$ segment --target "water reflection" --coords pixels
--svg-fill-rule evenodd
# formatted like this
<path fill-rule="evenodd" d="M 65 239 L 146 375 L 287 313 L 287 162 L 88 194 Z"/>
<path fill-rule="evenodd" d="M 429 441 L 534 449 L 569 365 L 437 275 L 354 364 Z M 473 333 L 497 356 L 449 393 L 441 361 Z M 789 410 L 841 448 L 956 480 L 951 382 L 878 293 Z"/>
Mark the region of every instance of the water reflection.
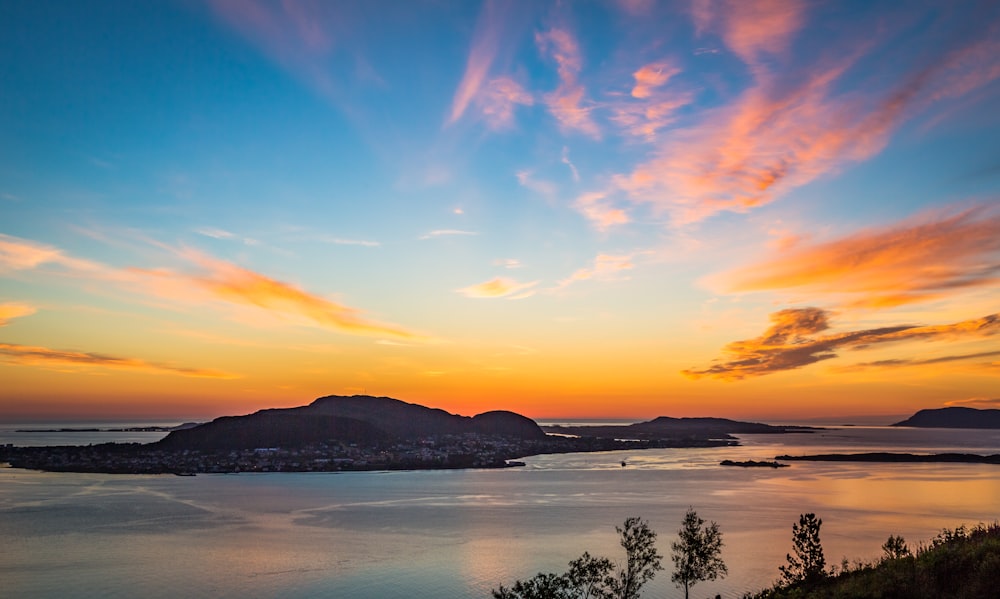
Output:
<path fill-rule="evenodd" d="M 73 581 L 74 597 L 174 597 L 178 595 L 252 597 L 486 597 L 490 588 L 543 571 L 565 571 L 567 562 L 585 551 L 621 558 L 615 526 L 631 515 L 642 515 L 660 535 L 660 550 L 665 553 L 688 505 L 723 528 L 728 578 L 698 586 L 698 595 L 733 597 L 771 583 L 791 544 L 791 526 L 801 512 L 814 511 L 824 519 L 822 537 L 828 561 L 875 557 L 888 534 L 903 534 L 911 544 L 932 537 L 941 527 L 995 520 L 1000 496 L 1000 467 L 989 465 L 819 463 L 800 462 L 779 470 L 718 467 L 720 460 L 770 459 L 779 454 L 890 450 L 1000 452 L 1000 434 L 994 431 L 919 431 L 855 428 L 800 435 L 747 436 L 742 447 L 526 457 L 526 467 L 507 470 L 322 474 L 202 475 L 196 477 L 53 474 L 0 469 L 0 536 L 9 550 L 0 566 L 0 577 L 11 596 L 66 597 L 65 581 Z M 648 588 L 648 597 L 681 597 L 664 571 Z"/>

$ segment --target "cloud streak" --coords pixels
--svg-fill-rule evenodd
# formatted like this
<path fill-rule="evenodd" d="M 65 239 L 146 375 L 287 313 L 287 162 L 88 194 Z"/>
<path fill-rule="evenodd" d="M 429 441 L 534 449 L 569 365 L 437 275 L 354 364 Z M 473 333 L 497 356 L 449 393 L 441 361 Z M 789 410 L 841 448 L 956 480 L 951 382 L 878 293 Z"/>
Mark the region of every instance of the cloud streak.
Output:
<path fill-rule="evenodd" d="M 457 290 L 455 291 L 469 298 L 497 298 L 522 299 L 535 294 L 533 289 L 539 281 L 521 283 L 513 279 L 502 277 L 498 277 L 488 281 Z"/>
<path fill-rule="evenodd" d="M 770 316 L 772 324 L 761 337 L 729 343 L 724 349 L 725 358 L 706 368 L 683 370 L 682 374 L 695 379 L 706 377 L 732 381 L 800 368 L 822 361 L 837 358 L 837 351 L 843 349 L 866 349 L 875 345 L 916 341 L 954 340 L 987 337 L 1000 333 L 1000 314 L 992 314 L 980 318 L 944 325 L 921 326 L 917 325 L 902 325 L 832 334 L 820 334 L 830 328 L 828 311 L 817 308 L 782 309 Z M 895 360 L 882 366 L 900 365 Z M 878 363 L 869 363 L 865 366 L 878 366 Z"/>
<path fill-rule="evenodd" d="M 248 269 L 192 251 L 182 254 L 201 268 L 202 272 L 198 274 L 177 273 L 169 270 L 151 270 L 131 269 L 153 281 L 166 282 L 166 285 L 153 285 L 164 294 L 190 298 L 192 289 L 196 291 L 206 291 L 213 297 L 230 303 L 255 307 L 277 314 L 302 317 L 322 327 L 352 334 L 382 336 L 411 340 L 421 339 L 420 335 L 398 326 L 380 323 L 364 317 L 361 311 L 320 297 L 291 284 L 276 280 Z"/>
<path fill-rule="evenodd" d="M 635 267 L 633 260 L 634 254 L 619 255 L 599 254 L 595 258 L 592 266 L 579 269 L 565 279 L 559 281 L 555 289 L 561 290 L 575 283 L 590 280 L 611 280 L 621 278 L 623 272 L 631 270 Z"/>
<path fill-rule="evenodd" d="M 928 213 L 892 226 L 867 230 L 828 242 L 787 246 L 774 258 L 709 278 L 709 286 L 737 292 L 797 289 L 814 293 L 847 296 L 850 306 L 867 307 L 889 307 L 931 299 L 963 289 L 997 285 L 1000 271 L 1000 211 L 982 206 L 951 213 Z"/>
<path fill-rule="evenodd" d="M 483 96 L 490 70 L 498 52 L 503 31 L 501 16 L 498 13 L 497 3 L 491 0 L 487 0 L 482 7 L 473 36 L 472 46 L 468 55 L 464 72 L 453 97 L 452 104 L 445 125 L 450 125 L 460 120 L 470 105 L 474 100 Z M 513 105 L 520 96 L 510 94 L 512 89 L 505 90 L 502 83 L 487 91 L 486 96 L 493 96 L 483 98 L 484 111 L 495 110 L 492 123 L 505 123 L 510 115 L 501 114 L 508 110 L 512 113 Z M 505 109 L 502 104 L 504 96 L 509 100 Z"/>
<path fill-rule="evenodd" d="M 35 307 L 25 304 L 9 302 L 0 304 L 0 327 L 6 326 L 13 319 L 26 316 L 33 314 L 37 311 Z"/>
<path fill-rule="evenodd" d="M 144 372 L 154 374 L 165 374 L 201 378 L 230 379 L 239 378 L 238 375 L 221 371 L 206 369 L 185 367 L 149 362 L 141 359 L 115 356 L 98 353 L 51 349 L 45 347 L 0 343 L 0 361 L 22 365 L 49 367 L 60 369 L 71 367 L 93 367 Z"/>

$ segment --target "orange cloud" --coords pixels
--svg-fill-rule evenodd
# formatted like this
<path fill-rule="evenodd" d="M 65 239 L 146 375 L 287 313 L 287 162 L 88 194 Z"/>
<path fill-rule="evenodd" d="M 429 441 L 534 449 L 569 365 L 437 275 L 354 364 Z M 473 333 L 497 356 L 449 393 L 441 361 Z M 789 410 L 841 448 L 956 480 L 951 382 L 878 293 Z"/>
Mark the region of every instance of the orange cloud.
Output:
<path fill-rule="evenodd" d="M 591 118 L 591 108 L 583 106 L 585 89 L 578 81 L 578 76 L 582 66 L 579 48 L 576 41 L 568 31 L 562 29 L 554 28 L 548 31 L 536 34 L 536 42 L 542 54 L 548 55 L 556 62 L 560 83 L 556 90 L 545 95 L 544 99 L 550 111 L 564 130 L 576 130 L 595 138 L 600 137 L 600 130 Z"/>
<path fill-rule="evenodd" d="M 187 252 L 183 255 L 200 266 L 205 272 L 199 275 L 180 274 L 164 270 L 151 271 L 138 269 L 131 270 L 155 279 L 163 279 L 179 287 L 159 287 L 161 293 L 187 295 L 192 285 L 198 290 L 205 290 L 215 297 L 232 303 L 258 307 L 275 313 L 303 317 L 323 327 L 353 334 L 384 336 L 413 340 L 422 338 L 418 334 L 396 326 L 379 323 L 363 317 L 360 311 L 309 293 L 290 284 L 275 280 L 253 271 L 194 252 Z"/>
<path fill-rule="evenodd" d="M 1000 408 L 1000 398 L 975 397 L 966 399 L 949 401 L 945 402 L 944 406 L 971 406 L 981 408 Z"/>
<path fill-rule="evenodd" d="M 730 343 L 723 349 L 728 358 L 706 368 L 685 370 L 681 373 L 692 378 L 711 377 L 731 381 L 799 368 L 821 361 L 836 358 L 838 349 L 866 349 L 874 345 L 914 341 L 941 340 L 956 340 L 971 337 L 985 337 L 1000 334 L 1000 314 L 992 314 L 981 318 L 945 325 L 924 326 L 902 325 L 824 335 L 818 335 L 829 328 L 829 313 L 822 309 L 810 308 L 782 310 L 771 315 L 772 326 L 760 337 Z M 864 366 L 888 366 L 899 365 L 900 359 L 880 363 L 868 363 Z M 963 357 L 944 358 L 939 361 L 977 358 L 986 354 L 971 354 Z"/>
<path fill-rule="evenodd" d="M 983 206 L 953 214 L 927 213 L 917 218 L 889 227 L 868 230 L 829 242 L 810 245 L 792 245 L 772 259 L 713 277 L 709 284 L 731 291 L 755 291 L 785 289 L 799 289 L 815 293 L 855 296 L 849 303 L 854 306 L 887 307 L 929 299 L 970 287 L 997 285 L 1000 268 L 1000 212 Z"/>
<path fill-rule="evenodd" d="M 36 366 L 73 367 L 97 367 L 138 371 L 156 374 L 170 374 L 191 377 L 229 379 L 238 378 L 237 375 L 220 371 L 152 363 L 136 358 L 126 358 L 96 353 L 50 349 L 42 347 L 0 343 L 0 360 L 10 363 Z"/>
<path fill-rule="evenodd" d="M 5 303 L 0 305 L 0 327 L 5 326 L 13 319 L 33 314 L 37 311 L 33 306 L 17 303 Z"/>
<path fill-rule="evenodd" d="M 512 279 L 502 277 L 498 277 L 485 282 L 456 290 L 457 292 L 471 298 L 498 298 L 505 297 L 511 299 L 522 299 L 534 294 L 534 291 L 530 289 L 537 285 L 538 281 L 524 283 L 520 283 Z"/>

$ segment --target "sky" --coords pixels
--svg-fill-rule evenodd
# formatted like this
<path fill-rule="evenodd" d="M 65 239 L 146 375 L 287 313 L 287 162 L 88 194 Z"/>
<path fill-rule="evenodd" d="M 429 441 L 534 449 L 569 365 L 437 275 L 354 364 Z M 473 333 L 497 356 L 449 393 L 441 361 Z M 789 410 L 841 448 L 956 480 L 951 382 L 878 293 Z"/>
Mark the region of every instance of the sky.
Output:
<path fill-rule="evenodd" d="M 714 416 L 772 421 L 843 418 L 882 423 L 927 407 L 1000 407 L 1000 4 L 995 2 L 727 0 L 554 2 L 229 0 L 163 2 L 16 0 L 0 4 L 0 421 L 207 418 L 305 404 L 322 395 L 385 395 L 466 415 L 502 408 L 540 419 Z"/>

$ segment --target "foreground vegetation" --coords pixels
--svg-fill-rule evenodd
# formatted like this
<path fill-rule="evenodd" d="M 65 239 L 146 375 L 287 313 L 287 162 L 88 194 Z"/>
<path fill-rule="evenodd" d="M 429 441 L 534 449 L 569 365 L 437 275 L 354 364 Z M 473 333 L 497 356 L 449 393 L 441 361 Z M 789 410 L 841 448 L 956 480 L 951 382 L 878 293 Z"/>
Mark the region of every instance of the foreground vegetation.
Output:
<path fill-rule="evenodd" d="M 902 537 L 890 536 L 883 546 L 884 555 L 880 561 L 851 566 L 846 563 L 817 578 L 790 583 L 780 583 L 774 588 L 746 596 L 747 599 L 993 599 L 1000 593 L 1000 524 L 995 523 L 968 528 L 963 526 L 953 530 L 944 530 L 927 545 L 921 545 L 911 552 Z"/>
<path fill-rule="evenodd" d="M 745 594 L 745 599 L 996 599 L 1000 588 L 1000 523 L 944 530 L 927 544 L 922 544 L 912 551 L 901 536 L 890 536 L 884 544 L 882 559 L 867 563 L 856 562 L 853 566 L 845 559 L 841 565 L 827 568 L 819 533 L 823 521 L 812 514 L 802 514 L 792 529 L 792 552 L 786 556 L 787 563 L 779 567 L 780 578 L 771 589 Z M 625 564 L 617 564 L 606 558 L 594 558 L 587 553 L 570 563 L 570 571 L 561 575 L 540 573 L 533 578 L 515 582 L 512 588 L 502 586 L 491 593 L 495 599 L 637 599 L 642 586 L 662 570 L 661 557 L 654 546 L 656 535 L 640 518 L 628 518 L 623 528 L 617 528 L 626 556 Z M 696 582 L 712 580 L 725 575 L 727 570 L 721 558 L 722 539 L 717 523 L 708 524 L 689 508 L 672 549 L 672 559 L 675 565 L 672 581 L 687 594 Z"/>

